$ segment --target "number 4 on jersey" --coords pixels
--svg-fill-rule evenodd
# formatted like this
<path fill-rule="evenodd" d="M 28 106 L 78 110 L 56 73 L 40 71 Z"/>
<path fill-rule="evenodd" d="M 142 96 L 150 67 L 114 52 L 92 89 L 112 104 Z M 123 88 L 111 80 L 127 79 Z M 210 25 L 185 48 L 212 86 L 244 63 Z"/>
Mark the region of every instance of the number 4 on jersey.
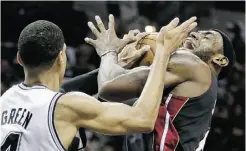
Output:
<path fill-rule="evenodd" d="M 19 147 L 20 139 L 22 134 L 19 132 L 10 132 L 5 138 L 2 143 L 1 146 L 1 151 L 18 151 Z"/>

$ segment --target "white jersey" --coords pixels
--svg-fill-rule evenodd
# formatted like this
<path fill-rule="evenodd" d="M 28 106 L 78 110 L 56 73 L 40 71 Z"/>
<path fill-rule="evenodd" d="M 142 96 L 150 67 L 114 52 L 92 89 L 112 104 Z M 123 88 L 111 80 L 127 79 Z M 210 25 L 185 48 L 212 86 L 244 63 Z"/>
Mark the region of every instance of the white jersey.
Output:
<path fill-rule="evenodd" d="M 63 146 L 57 136 L 57 133 L 54 126 L 54 108 L 57 101 L 62 94 L 58 92 L 54 92 L 50 90 L 44 86 L 38 85 L 32 87 L 28 87 L 21 83 L 12 87 L 4 93 L 0 99 L 1 115 L 1 150 L 4 151 L 8 150 L 9 151 L 63 151 L 65 150 Z"/>

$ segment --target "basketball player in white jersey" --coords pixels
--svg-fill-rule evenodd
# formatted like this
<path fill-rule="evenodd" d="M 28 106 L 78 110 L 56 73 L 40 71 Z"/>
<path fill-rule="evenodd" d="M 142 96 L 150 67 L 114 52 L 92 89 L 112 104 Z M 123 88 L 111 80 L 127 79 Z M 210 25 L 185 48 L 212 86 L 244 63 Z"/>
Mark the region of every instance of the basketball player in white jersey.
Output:
<path fill-rule="evenodd" d="M 128 106 L 120 103 L 102 103 L 92 97 L 80 92 L 71 92 L 64 94 L 58 92 L 64 75 L 66 64 L 66 47 L 61 29 L 56 25 L 50 22 L 42 20 L 37 21 L 30 24 L 23 29 L 19 38 L 17 60 L 23 67 L 25 75 L 25 81 L 12 87 L 3 94 L 0 101 L 1 107 L 1 151 L 56 151 L 58 150 L 63 151 L 67 149 L 79 128 L 87 128 L 100 133 L 111 135 L 123 135 L 140 132 L 148 132 L 152 131 L 156 120 L 163 92 L 166 69 L 169 58 L 171 54 L 180 44 L 190 31 L 196 27 L 195 16 L 179 26 L 177 18 L 170 22 L 167 26 L 163 27 L 159 33 L 157 40 L 156 56 L 146 84 L 137 104 L 133 107 Z M 114 19 L 111 14 L 109 17 L 109 30 L 104 30 L 102 22 L 96 19 L 99 28 L 102 32 L 98 32 L 93 24 L 89 23 L 90 27 L 96 36 L 97 40 L 86 39 L 87 42 L 92 42 L 98 45 L 97 53 L 102 58 L 107 55 L 117 55 L 124 46 L 128 43 L 134 41 L 134 35 L 121 40 L 116 36 L 114 28 Z"/>

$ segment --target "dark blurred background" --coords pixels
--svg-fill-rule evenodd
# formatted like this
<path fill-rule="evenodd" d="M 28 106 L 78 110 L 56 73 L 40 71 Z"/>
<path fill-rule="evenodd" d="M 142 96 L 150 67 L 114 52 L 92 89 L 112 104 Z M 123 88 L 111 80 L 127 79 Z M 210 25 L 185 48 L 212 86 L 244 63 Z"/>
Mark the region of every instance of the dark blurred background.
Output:
<path fill-rule="evenodd" d="M 96 54 L 95 49 L 83 42 L 86 36 L 92 37 L 87 26 L 87 21 L 94 21 L 94 16 L 99 14 L 106 23 L 108 18 L 108 14 L 111 13 L 116 17 L 116 29 L 119 37 L 126 33 L 131 29 L 139 29 L 142 31 L 158 31 L 160 27 L 167 24 L 174 17 L 180 17 L 181 21 L 185 20 L 194 15 L 198 17 L 199 28 L 203 29 L 216 28 L 220 29 L 225 32 L 231 37 L 236 53 L 237 61 L 232 72 L 231 76 L 224 80 L 219 82 L 220 85 L 217 104 L 212 123 L 212 127 L 205 146 L 205 151 L 245 151 L 245 60 L 245 1 L 237 2 L 236 1 L 230 2 L 183 2 L 179 1 L 145 2 L 108 2 L 104 1 L 96 2 L 81 2 L 77 1 L 71 2 L 37 2 L 33 1 L 25 2 L 7 2 L 5 1 L 1 3 L 1 94 L 5 92 L 10 86 L 23 80 L 24 75 L 21 66 L 18 65 L 15 58 L 17 51 L 17 43 L 20 32 L 27 24 L 40 19 L 52 21 L 56 24 L 63 30 L 68 48 L 67 54 L 68 56 L 68 64 L 66 72 L 66 78 L 70 78 L 91 71 L 99 66 L 100 60 Z M 120 151 L 123 139 L 121 136 L 115 137 L 106 137 L 87 130 L 88 144 L 86 151 Z"/>

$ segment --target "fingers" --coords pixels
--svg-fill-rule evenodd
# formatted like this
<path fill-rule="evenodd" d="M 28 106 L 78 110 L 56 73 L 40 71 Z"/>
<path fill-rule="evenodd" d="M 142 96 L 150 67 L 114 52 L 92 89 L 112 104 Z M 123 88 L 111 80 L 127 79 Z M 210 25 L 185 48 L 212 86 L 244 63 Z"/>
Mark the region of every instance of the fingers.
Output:
<path fill-rule="evenodd" d="M 136 41 L 136 39 L 133 35 L 133 37 L 128 36 L 127 35 L 125 39 L 123 39 L 123 44 L 124 46 L 128 44 Z"/>
<path fill-rule="evenodd" d="M 99 34 L 100 34 L 98 30 L 96 28 L 92 22 L 88 22 L 88 25 L 92 32 L 93 33 L 94 33 L 97 38 Z"/>
<path fill-rule="evenodd" d="M 141 32 L 137 29 L 134 30 L 130 30 L 128 34 L 130 36 L 135 36 L 139 33 Z"/>
<path fill-rule="evenodd" d="M 179 17 L 178 19 L 177 17 L 173 19 L 169 24 L 165 26 L 166 30 L 168 31 L 174 28 L 178 25 L 179 21 Z"/>
<path fill-rule="evenodd" d="M 128 35 L 126 33 L 123 37 L 123 39 L 126 39 Z"/>
<path fill-rule="evenodd" d="M 145 53 L 146 55 L 146 51 L 147 53 L 150 49 L 150 46 L 148 45 L 143 46 L 141 49 L 140 49 L 137 51 L 138 55 L 138 57 L 140 57 L 144 55 Z"/>
<path fill-rule="evenodd" d="M 197 22 L 192 23 L 189 27 L 188 26 L 187 33 L 189 33 L 197 27 Z"/>
<path fill-rule="evenodd" d="M 128 35 L 126 33 L 123 37 L 123 39 L 126 39 Z"/>
<path fill-rule="evenodd" d="M 193 17 L 191 18 L 185 22 L 183 23 L 178 27 L 177 28 L 182 32 L 181 36 L 182 34 L 184 38 L 185 37 L 197 26 L 197 22 L 194 21 L 196 21 L 196 17 Z"/>
<path fill-rule="evenodd" d="M 128 34 L 126 35 L 124 35 L 123 40 L 124 40 L 124 44 L 126 45 L 133 42 L 137 40 L 135 36 L 137 34 L 141 31 L 138 30 L 136 29 L 134 30 L 130 30 Z"/>
<path fill-rule="evenodd" d="M 138 50 L 137 51 L 135 47 L 132 47 L 132 49 L 129 49 L 129 52 L 124 54 L 125 55 L 120 55 L 122 56 L 117 58 L 121 58 L 119 60 L 119 64 L 123 67 L 130 67 L 136 63 L 136 61 L 137 61 L 150 50 L 150 46 L 148 45 L 146 45 L 142 47 L 142 48 Z"/>
<path fill-rule="evenodd" d="M 99 28 L 101 32 L 105 32 L 106 30 L 104 25 L 100 17 L 99 16 L 95 16 L 95 19 L 97 23 L 98 27 Z"/>
<path fill-rule="evenodd" d="M 95 46 L 95 40 L 94 40 L 90 38 L 87 37 L 83 40 L 85 40 L 85 42 L 93 46 Z"/>
<path fill-rule="evenodd" d="M 133 55 L 134 56 L 127 56 L 121 59 L 123 60 L 127 60 L 125 61 L 129 63 L 127 64 L 132 64 L 138 60 L 150 50 L 150 46 L 148 45 L 143 46 L 141 49 L 140 49 L 136 51 L 135 52 Z"/>
<path fill-rule="evenodd" d="M 128 37 L 133 37 L 139 34 L 141 32 L 137 29 L 133 30 L 130 30 L 127 35 L 126 33 L 123 37 L 123 39 L 126 39 Z"/>
<path fill-rule="evenodd" d="M 140 39 L 149 34 L 150 33 L 144 32 L 140 32 L 142 33 L 138 33 L 136 36 L 137 39 Z"/>
<path fill-rule="evenodd" d="M 191 17 L 191 18 L 183 23 L 179 26 L 178 27 L 181 31 L 186 30 L 190 25 L 196 21 L 197 17 Z"/>
<path fill-rule="evenodd" d="M 179 18 L 175 17 L 177 18 L 175 18 L 167 25 L 161 28 L 161 29 L 158 35 L 157 34 L 157 39 L 155 40 L 159 41 L 163 41 L 164 40 L 164 36 L 166 32 L 171 30 L 175 28 L 178 24 L 179 22 Z"/>
<path fill-rule="evenodd" d="M 109 21 L 108 26 L 110 31 L 115 31 L 114 26 L 115 26 L 114 17 L 111 13 L 109 16 Z"/>
<path fill-rule="evenodd" d="M 158 34 L 156 38 L 157 41 L 162 42 L 163 42 L 165 33 L 167 31 L 166 28 L 167 27 L 162 27 Z"/>

